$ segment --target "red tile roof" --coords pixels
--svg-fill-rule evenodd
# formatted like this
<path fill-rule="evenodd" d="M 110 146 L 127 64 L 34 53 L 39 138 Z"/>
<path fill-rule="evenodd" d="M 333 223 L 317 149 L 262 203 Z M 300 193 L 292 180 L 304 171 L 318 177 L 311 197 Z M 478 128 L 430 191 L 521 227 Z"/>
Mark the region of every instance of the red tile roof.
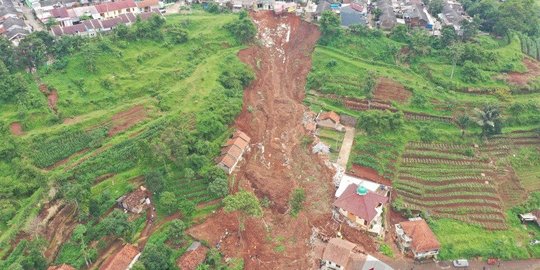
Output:
<path fill-rule="evenodd" d="M 350 184 L 347 188 L 338 199 L 334 202 L 334 206 L 342 209 L 352 214 L 369 222 L 377 215 L 377 211 L 375 209 L 379 204 L 388 202 L 388 198 L 384 196 L 377 194 L 373 192 L 369 192 L 365 195 L 361 195 L 357 194 L 357 184 Z"/>
<path fill-rule="evenodd" d="M 64 7 L 60 8 L 55 8 L 50 11 L 51 15 L 56 18 L 68 18 L 69 16 L 67 9 Z"/>
<path fill-rule="evenodd" d="M 223 165 L 228 168 L 232 168 L 237 161 L 242 155 L 244 151 L 249 145 L 250 139 L 246 134 L 240 131 L 236 131 L 231 138 L 227 141 L 222 150 L 221 155 L 218 159 L 217 162 Z"/>
<path fill-rule="evenodd" d="M 102 270 L 126 270 L 131 262 L 134 260 L 136 256 L 140 254 L 139 250 L 133 245 L 127 244 L 118 253 L 113 256 L 109 257 L 105 262 L 99 269 Z"/>
<path fill-rule="evenodd" d="M 434 234 L 429 227 L 425 220 L 421 219 L 419 220 L 411 221 L 407 221 L 399 223 L 403 229 L 406 235 L 412 239 L 411 248 L 417 252 L 424 252 L 433 250 L 440 249 L 440 244 Z"/>
<path fill-rule="evenodd" d="M 48 270 L 75 270 L 75 268 L 66 264 L 63 264 L 59 266 L 51 266 L 46 269 Z"/>
<path fill-rule="evenodd" d="M 125 0 L 121 1 L 104 3 L 97 5 L 96 6 L 96 10 L 97 9 L 99 13 L 103 13 L 112 11 L 116 11 L 129 8 L 133 8 L 137 7 L 137 6 L 133 0 Z"/>
<path fill-rule="evenodd" d="M 322 260 L 329 261 L 337 264 L 342 266 L 346 266 L 348 264 L 351 254 L 353 250 L 356 246 L 355 244 L 345 240 L 338 238 L 333 238 L 329 240 L 329 241 L 323 253 Z"/>
<path fill-rule="evenodd" d="M 208 251 L 208 248 L 199 244 L 195 249 L 191 250 L 189 250 L 180 257 L 177 262 L 178 267 L 183 270 L 194 270 L 198 268 L 196 267 L 205 261 L 206 255 Z"/>
<path fill-rule="evenodd" d="M 328 112 L 322 113 L 319 115 L 319 120 L 324 120 L 329 119 L 336 123 L 338 123 L 340 122 L 340 118 L 338 114 L 332 111 Z"/>
<path fill-rule="evenodd" d="M 159 5 L 159 0 L 142 0 L 144 1 L 136 2 L 136 4 L 139 8 L 154 7 L 158 7 Z"/>

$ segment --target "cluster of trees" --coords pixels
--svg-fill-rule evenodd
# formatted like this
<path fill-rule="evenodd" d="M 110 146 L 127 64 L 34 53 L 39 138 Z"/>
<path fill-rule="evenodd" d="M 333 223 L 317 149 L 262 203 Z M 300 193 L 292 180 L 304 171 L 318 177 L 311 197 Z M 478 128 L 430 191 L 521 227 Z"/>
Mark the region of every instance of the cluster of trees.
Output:
<path fill-rule="evenodd" d="M 358 119 L 358 128 L 364 130 L 367 134 L 372 135 L 380 134 L 392 131 L 399 131 L 403 127 L 404 123 L 404 118 L 402 112 L 392 112 L 385 110 L 370 110 L 361 113 Z"/>
<path fill-rule="evenodd" d="M 248 16 L 246 10 L 239 13 L 239 19 L 232 22 L 228 23 L 223 27 L 227 30 L 236 38 L 238 42 L 243 43 L 248 43 L 254 40 L 257 32 L 256 26 L 253 23 Z"/>
<path fill-rule="evenodd" d="M 538 15 L 540 12 L 540 8 L 535 0 L 510 0 L 506 1 L 488 0 L 463 0 L 461 1 L 468 13 L 478 19 L 480 28 L 483 31 L 489 32 L 501 36 L 507 36 L 513 31 L 520 32 L 530 36 L 538 36 L 540 33 L 540 18 Z"/>

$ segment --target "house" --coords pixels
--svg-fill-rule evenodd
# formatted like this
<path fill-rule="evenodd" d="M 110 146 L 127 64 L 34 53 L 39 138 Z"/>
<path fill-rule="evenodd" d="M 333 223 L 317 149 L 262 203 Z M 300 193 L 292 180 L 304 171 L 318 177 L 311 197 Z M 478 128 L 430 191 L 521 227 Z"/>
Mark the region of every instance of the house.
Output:
<path fill-rule="evenodd" d="M 160 5 L 159 0 L 143 0 L 136 2 L 136 3 L 138 10 L 139 13 L 148 12 L 153 11 L 151 10 L 159 9 L 160 7 Z"/>
<path fill-rule="evenodd" d="M 403 14 L 403 18 L 407 26 L 411 27 L 428 28 L 429 23 L 429 19 L 428 16 L 424 10 L 423 6 L 419 4 L 413 4 L 415 5 L 410 5 L 405 8 Z"/>
<path fill-rule="evenodd" d="M 352 3 L 349 5 L 343 5 L 340 9 L 341 26 L 348 27 L 352 25 L 367 25 L 367 11 L 366 7 L 361 5 L 357 3 Z"/>
<path fill-rule="evenodd" d="M 382 217 L 383 209 L 385 205 L 388 201 L 388 197 L 370 191 L 362 185 L 350 184 L 335 201 L 334 204 L 333 217 L 337 220 L 341 222 L 345 220 L 350 226 L 373 233 L 377 235 L 382 235 L 384 232 Z"/>
<path fill-rule="evenodd" d="M 16 17 L 8 17 L 0 22 L 0 28 L 4 30 L 2 30 L 4 36 L 10 41 L 16 45 L 18 45 L 21 39 L 22 39 L 31 32 L 31 28 L 26 25 L 23 19 Z"/>
<path fill-rule="evenodd" d="M 466 14 L 463 8 L 460 3 L 451 1 L 445 1 L 443 5 L 442 13 L 438 14 L 438 16 L 444 25 L 452 26 L 460 35 L 461 33 L 461 25 L 462 21 L 467 19 Z"/>
<path fill-rule="evenodd" d="M 419 261 L 434 258 L 438 255 L 441 245 L 434 234 L 429 227 L 425 220 L 419 218 L 415 218 L 395 225 L 396 239 L 398 246 L 402 252 L 411 252 L 414 258 Z"/>
<path fill-rule="evenodd" d="M 365 188 L 370 192 L 378 194 L 385 197 L 390 197 L 390 187 L 374 182 L 364 179 L 356 177 L 344 173 L 340 176 L 340 179 L 336 179 L 337 185 L 337 189 L 335 193 L 336 198 L 340 197 L 351 184 L 359 186 L 363 186 Z"/>
<path fill-rule="evenodd" d="M 135 13 L 139 10 L 136 3 L 132 0 L 122 0 L 115 2 L 109 2 L 96 5 L 96 8 L 102 18 L 107 19 L 116 17 L 122 14 L 129 13 Z"/>
<path fill-rule="evenodd" d="M 274 6 L 274 0 L 255 0 L 253 9 L 256 10 L 272 10 L 272 9 Z"/>
<path fill-rule="evenodd" d="M 522 223 L 528 222 L 532 222 L 537 223 L 540 227 L 540 209 L 527 213 L 518 215 Z"/>
<path fill-rule="evenodd" d="M 218 157 L 217 162 L 219 167 L 230 175 L 238 163 L 241 159 L 244 152 L 248 150 L 249 146 L 250 138 L 244 133 L 238 130 L 237 130 L 229 140 L 225 144 L 222 149 L 220 157 Z"/>
<path fill-rule="evenodd" d="M 119 198 L 117 201 L 118 205 L 126 211 L 138 214 L 142 212 L 149 204 L 150 206 L 149 192 L 144 186 L 140 186 L 139 188 L 132 192 Z"/>
<path fill-rule="evenodd" d="M 377 24 L 377 26 L 384 30 L 390 30 L 396 25 L 397 21 L 395 13 L 390 0 L 379 0 L 381 1 L 377 1 L 378 8 L 382 11 L 382 13 Z"/>
<path fill-rule="evenodd" d="M 201 244 L 200 242 L 193 242 L 183 255 L 177 260 L 177 265 L 180 269 L 185 270 L 196 270 L 198 266 L 204 262 L 207 253 L 209 249 Z"/>
<path fill-rule="evenodd" d="M 55 266 L 50 266 L 46 269 L 49 270 L 75 270 L 75 268 L 71 266 L 66 264 L 61 264 L 63 265 Z"/>
<path fill-rule="evenodd" d="M 314 20 L 318 21 L 320 18 L 323 12 L 328 10 L 332 10 L 331 5 L 331 3 L 325 0 L 321 0 L 318 4 L 314 13 L 312 13 L 313 20 Z"/>
<path fill-rule="evenodd" d="M 340 123 L 340 118 L 338 114 L 332 111 L 328 112 L 320 113 L 318 117 L 316 118 L 317 126 L 322 127 L 334 129 L 340 131 L 344 131 L 344 127 Z"/>
<path fill-rule="evenodd" d="M 141 253 L 136 247 L 130 244 L 127 244 L 117 253 L 113 256 L 111 256 L 101 265 L 100 270 L 126 270 L 131 268 L 137 261 Z"/>
<path fill-rule="evenodd" d="M 117 27 L 118 25 L 122 24 L 128 26 L 136 22 L 138 16 L 142 21 L 149 19 L 152 15 L 162 16 L 158 9 L 153 11 L 149 12 L 140 13 L 136 15 L 133 13 L 125 13 L 118 16 L 114 18 L 99 20 L 100 19 L 94 19 L 81 21 L 79 24 L 67 26 L 62 27 L 58 25 L 52 27 L 51 30 L 52 35 L 57 36 L 68 35 L 91 36 L 96 36 L 98 33 L 110 31 Z"/>
<path fill-rule="evenodd" d="M 325 244 L 321 244 L 320 252 L 316 256 L 320 261 L 320 269 L 323 270 L 392 270 L 391 267 L 370 255 L 363 254 L 357 251 L 356 244 L 340 238 L 332 238 Z"/>

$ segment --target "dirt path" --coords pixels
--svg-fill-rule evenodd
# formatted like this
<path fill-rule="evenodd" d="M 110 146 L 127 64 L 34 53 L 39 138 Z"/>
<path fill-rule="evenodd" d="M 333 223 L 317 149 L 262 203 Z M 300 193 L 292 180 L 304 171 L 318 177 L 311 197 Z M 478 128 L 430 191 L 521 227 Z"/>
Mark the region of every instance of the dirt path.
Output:
<path fill-rule="evenodd" d="M 307 108 L 302 104 L 305 94 L 306 77 L 311 67 L 310 55 L 319 36 L 319 32 L 316 26 L 305 22 L 292 15 L 276 16 L 271 12 L 258 12 L 251 15 L 258 28 L 259 45 L 255 45 L 239 53 L 240 59 L 252 67 L 256 74 L 256 79 L 244 92 L 243 110 L 236 122 L 236 127 L 251 136 L 252 150 L 247 156 L 236 177 L 240 189 L 252 190 L 260 199 L 267 197 L 271 202 L 270 209 L 265 210 L 263 219 L 251 219 L 246 222 L 244 231 L 238 235 L 238 220 L 220 211 L 205 222 L 191 229 L 191 234 L 212 244 L 228 230 L 230 237 L 221 244 L 221 250 L 227 257 L 244 257 L 245 269 L 307 269 L 311 266 L 308 254 L 310 249 L 308 242 L 312 226 L 325 223 L 330 219 L 331 201 L 334 190 L 331 183 L 333 173 L 317 156 L 310 153 L 308 147 L 302 146 L 302 139 L 308 136 L 302 125 L 302 117 Z M 305 189 L 306 199 L 304 209 L 297 218 L 292 218 L 288 213 L 290 193 L 296 188 Z"/>
<path fill-rule="evenodd" d="M 342 168 L 346 168 L 348 162 L 352 147 L 354 139 L 355 132 L 355 128 L 351 127 L 345 127 L 345 134 L 338 158 L 336 163 L 342 167 Z"/>

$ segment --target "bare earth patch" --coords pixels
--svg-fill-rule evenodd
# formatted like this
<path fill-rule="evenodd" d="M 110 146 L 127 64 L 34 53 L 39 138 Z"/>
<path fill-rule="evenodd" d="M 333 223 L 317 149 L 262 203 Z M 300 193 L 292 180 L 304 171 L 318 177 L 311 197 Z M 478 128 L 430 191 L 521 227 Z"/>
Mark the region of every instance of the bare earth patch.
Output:
<path fill-rule="evenodd" d="M 537 61 L 529 58 L 524 58 L 523 62 L 527 69 L 527 72 L 521 73 L 515 72 L 509 73 L 507 77 L 507 81 L 512 84 L 520 86 L 525 86 L 531 81 L 539 77 L 540 75 L 540 62 Z"/>
<path fill-rule="evenodd" d="M 130 109 L 116 114 L 112 118 L 112 126 L 107 135 L 112 136 L 123 131 L 128 129 L 146 118 L 147 114 L 145 110 L 143 105 L 138 105 Z"/>
<path fill-rule="evenodd" d="M 393 80 L 386 78 L 380 78 L 376 86 L 374 93 L 374 98 L 387 101 L 396 101 L 402 103 L 406 102 L 411 96 L 411 92 L 405 89 L 403 85 Z"/>
<path fill-rule="evenodd" d="M 11 123 L 10 128 L 12 134 L 18 136 L 24 135 L 24 132 L 21 123 L 17 122 L 13 122 L 15 123 Z"/>

